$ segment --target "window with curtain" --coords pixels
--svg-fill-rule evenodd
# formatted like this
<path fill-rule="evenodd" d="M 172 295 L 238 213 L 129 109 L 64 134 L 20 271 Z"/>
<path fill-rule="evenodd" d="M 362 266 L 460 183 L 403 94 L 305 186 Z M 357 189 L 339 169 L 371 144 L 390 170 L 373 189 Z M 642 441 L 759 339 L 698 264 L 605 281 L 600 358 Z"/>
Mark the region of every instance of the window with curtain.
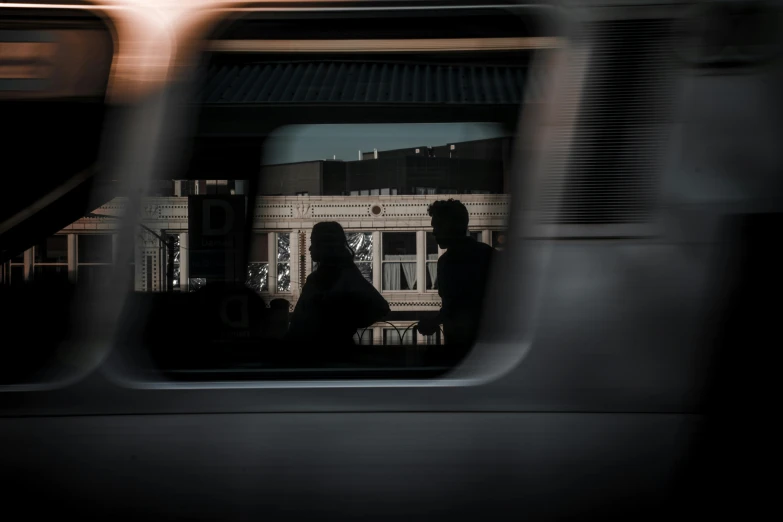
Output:
<path fill-rule="evenodd" d="M 417 289 L 416 272 L 416 263 L 417 259 L 416 246 L 416 232 L 383 232 L 382 237 L 382 259 L 383 281 L 382 289 L 391 291 L 400 290 L 413 290 Z"/>
<path fill-rule="evenodd" d="M 372 269 L 373 253 L 372 232 L 348 232 L 346 236 L 348 244 L 354 253 L 354 261 L 365 279 L 371 283 L 373 282 L 373 273 Z"/>
<path fill-rule="evenodd" d="M 437 242 L 433 233 L 429 232 L 426 235 L 426 290 L 437 290 L 437 264 L 439 256 Z"/>
<path fill-rule="evenodd" d="M 277 233 L 277 238 L 277 292 L 291 292 L 290 253 L 290 233 Z"/>
<path fill-rule="evenodd" d="M 77 237 L 77 280 L 80 285 L 85 285 L 92 286 L 101 282 L 101 277 L 111 270 L 113 245 L 112 244 L 112 236 L 109 234 L 79 234 Z"/>
<path fill-rule="evenodd" d="M 269 259 L 268 236 L 265 232 L 251 235 L 250 249 L 248 263 L 247 286 L 258 292 L 268 291 L 268 273 Z"/>

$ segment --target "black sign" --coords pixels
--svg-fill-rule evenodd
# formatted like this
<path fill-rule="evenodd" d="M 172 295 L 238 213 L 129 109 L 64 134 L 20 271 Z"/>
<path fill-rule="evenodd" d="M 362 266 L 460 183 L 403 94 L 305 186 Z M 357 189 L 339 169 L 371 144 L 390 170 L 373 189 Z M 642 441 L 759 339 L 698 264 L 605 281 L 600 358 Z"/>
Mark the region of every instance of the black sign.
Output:
<path fill-rule="evenodd" d="M 245 196 L 205 195 L 188 197 L 189 265 L 191 278 L 204 278 L 211 280 L 242 282 L 247 278 L 244 263 Z"/>

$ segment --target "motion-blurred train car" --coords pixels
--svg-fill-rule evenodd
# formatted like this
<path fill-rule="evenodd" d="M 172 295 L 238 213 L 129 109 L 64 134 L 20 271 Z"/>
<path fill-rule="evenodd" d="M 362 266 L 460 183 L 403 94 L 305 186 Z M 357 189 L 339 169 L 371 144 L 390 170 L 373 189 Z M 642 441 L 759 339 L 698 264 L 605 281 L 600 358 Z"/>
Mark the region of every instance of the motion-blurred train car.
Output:
<path fill-rule="evenodd" d="M 758 516 L 771 506 L 772 404 L 780 309 L 783 139 L 781 13 L 778 1 L 595 0 L 552 2 L 106 0 L 0 3 L 0 170 L 0 453 L 4 510 L 32 515 L 209 519 L 456 520 L 655 519 L 684 516 Z M 360 272 L 388 304 L 388 315 L 355 331 L 353 349 L 337 353 L 329 341 L 293 346 L 285 334 L 310 275 L 320 269 L 310 256 L 313 226 L 326 220 L 340 223 Z M 444 252 L 433 234 L 428 206 L 444 198 L 462 201 L 469 215 L 468 236 L 494 250 L 475 344 L 456 350 L 441 330 L 424 336 L 417 327 L 443 306 L 437 266 Z M 476 276 L 468 267 L 461 276 L 467 286 Z"/>

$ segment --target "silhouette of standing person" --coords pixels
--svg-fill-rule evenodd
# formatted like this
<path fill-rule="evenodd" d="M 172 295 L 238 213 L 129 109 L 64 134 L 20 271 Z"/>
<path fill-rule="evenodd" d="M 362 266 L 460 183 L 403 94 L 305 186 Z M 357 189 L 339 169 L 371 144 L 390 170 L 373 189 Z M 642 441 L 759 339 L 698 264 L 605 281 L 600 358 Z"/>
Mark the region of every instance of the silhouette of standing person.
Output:
<path fill-rule="evenodd" d="M 428 213 L 432 218 L 433 233 L 439 246 L 447 251 L 439 257 L 437 270 L 438 290 L 443 305 L 437 316 L 421 320 L 418 325 L 418 331 L 423 335 L 432 335 L 443 325 L 445 344 L 463 346 L 466 350 L 474 342 L 478 330 L 493 249 L 467 235 L 469 219 L 467 208 L 458 200 L 449 199 L 434 202 L 428 209 Z"/>
<path fill-rule="evenodd" d="M 307 279 L 293 313 L 287 339 L 308 351 L 329 347 L 333 352 L 355 346 L 353 336 L 357 329 L 367 327 L 381 319 L 389 312 L 388 304 L 374 287 L 364 277 L 354 262 L 354 253 L 350 248 L 343 228 L 337 222 L 322 222 L 315 225 L 312 230 L 310 251 L 313 262 L 318 263 L 318 267 Z"/>

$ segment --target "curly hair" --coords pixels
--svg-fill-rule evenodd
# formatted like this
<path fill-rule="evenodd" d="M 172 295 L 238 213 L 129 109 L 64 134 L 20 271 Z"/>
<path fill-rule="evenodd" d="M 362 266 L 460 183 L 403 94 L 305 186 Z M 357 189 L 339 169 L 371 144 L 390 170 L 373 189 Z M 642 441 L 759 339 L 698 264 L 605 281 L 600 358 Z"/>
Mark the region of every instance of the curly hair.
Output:
<path fill-rule="evenodd" d="M 436 201 L 428 207 L 428 215 L 448 223 L 452 227 L 462 229 L 467 229 L 469 222 L 469 214 L 465 205 L 458 200 L 449 199 Z"/>

